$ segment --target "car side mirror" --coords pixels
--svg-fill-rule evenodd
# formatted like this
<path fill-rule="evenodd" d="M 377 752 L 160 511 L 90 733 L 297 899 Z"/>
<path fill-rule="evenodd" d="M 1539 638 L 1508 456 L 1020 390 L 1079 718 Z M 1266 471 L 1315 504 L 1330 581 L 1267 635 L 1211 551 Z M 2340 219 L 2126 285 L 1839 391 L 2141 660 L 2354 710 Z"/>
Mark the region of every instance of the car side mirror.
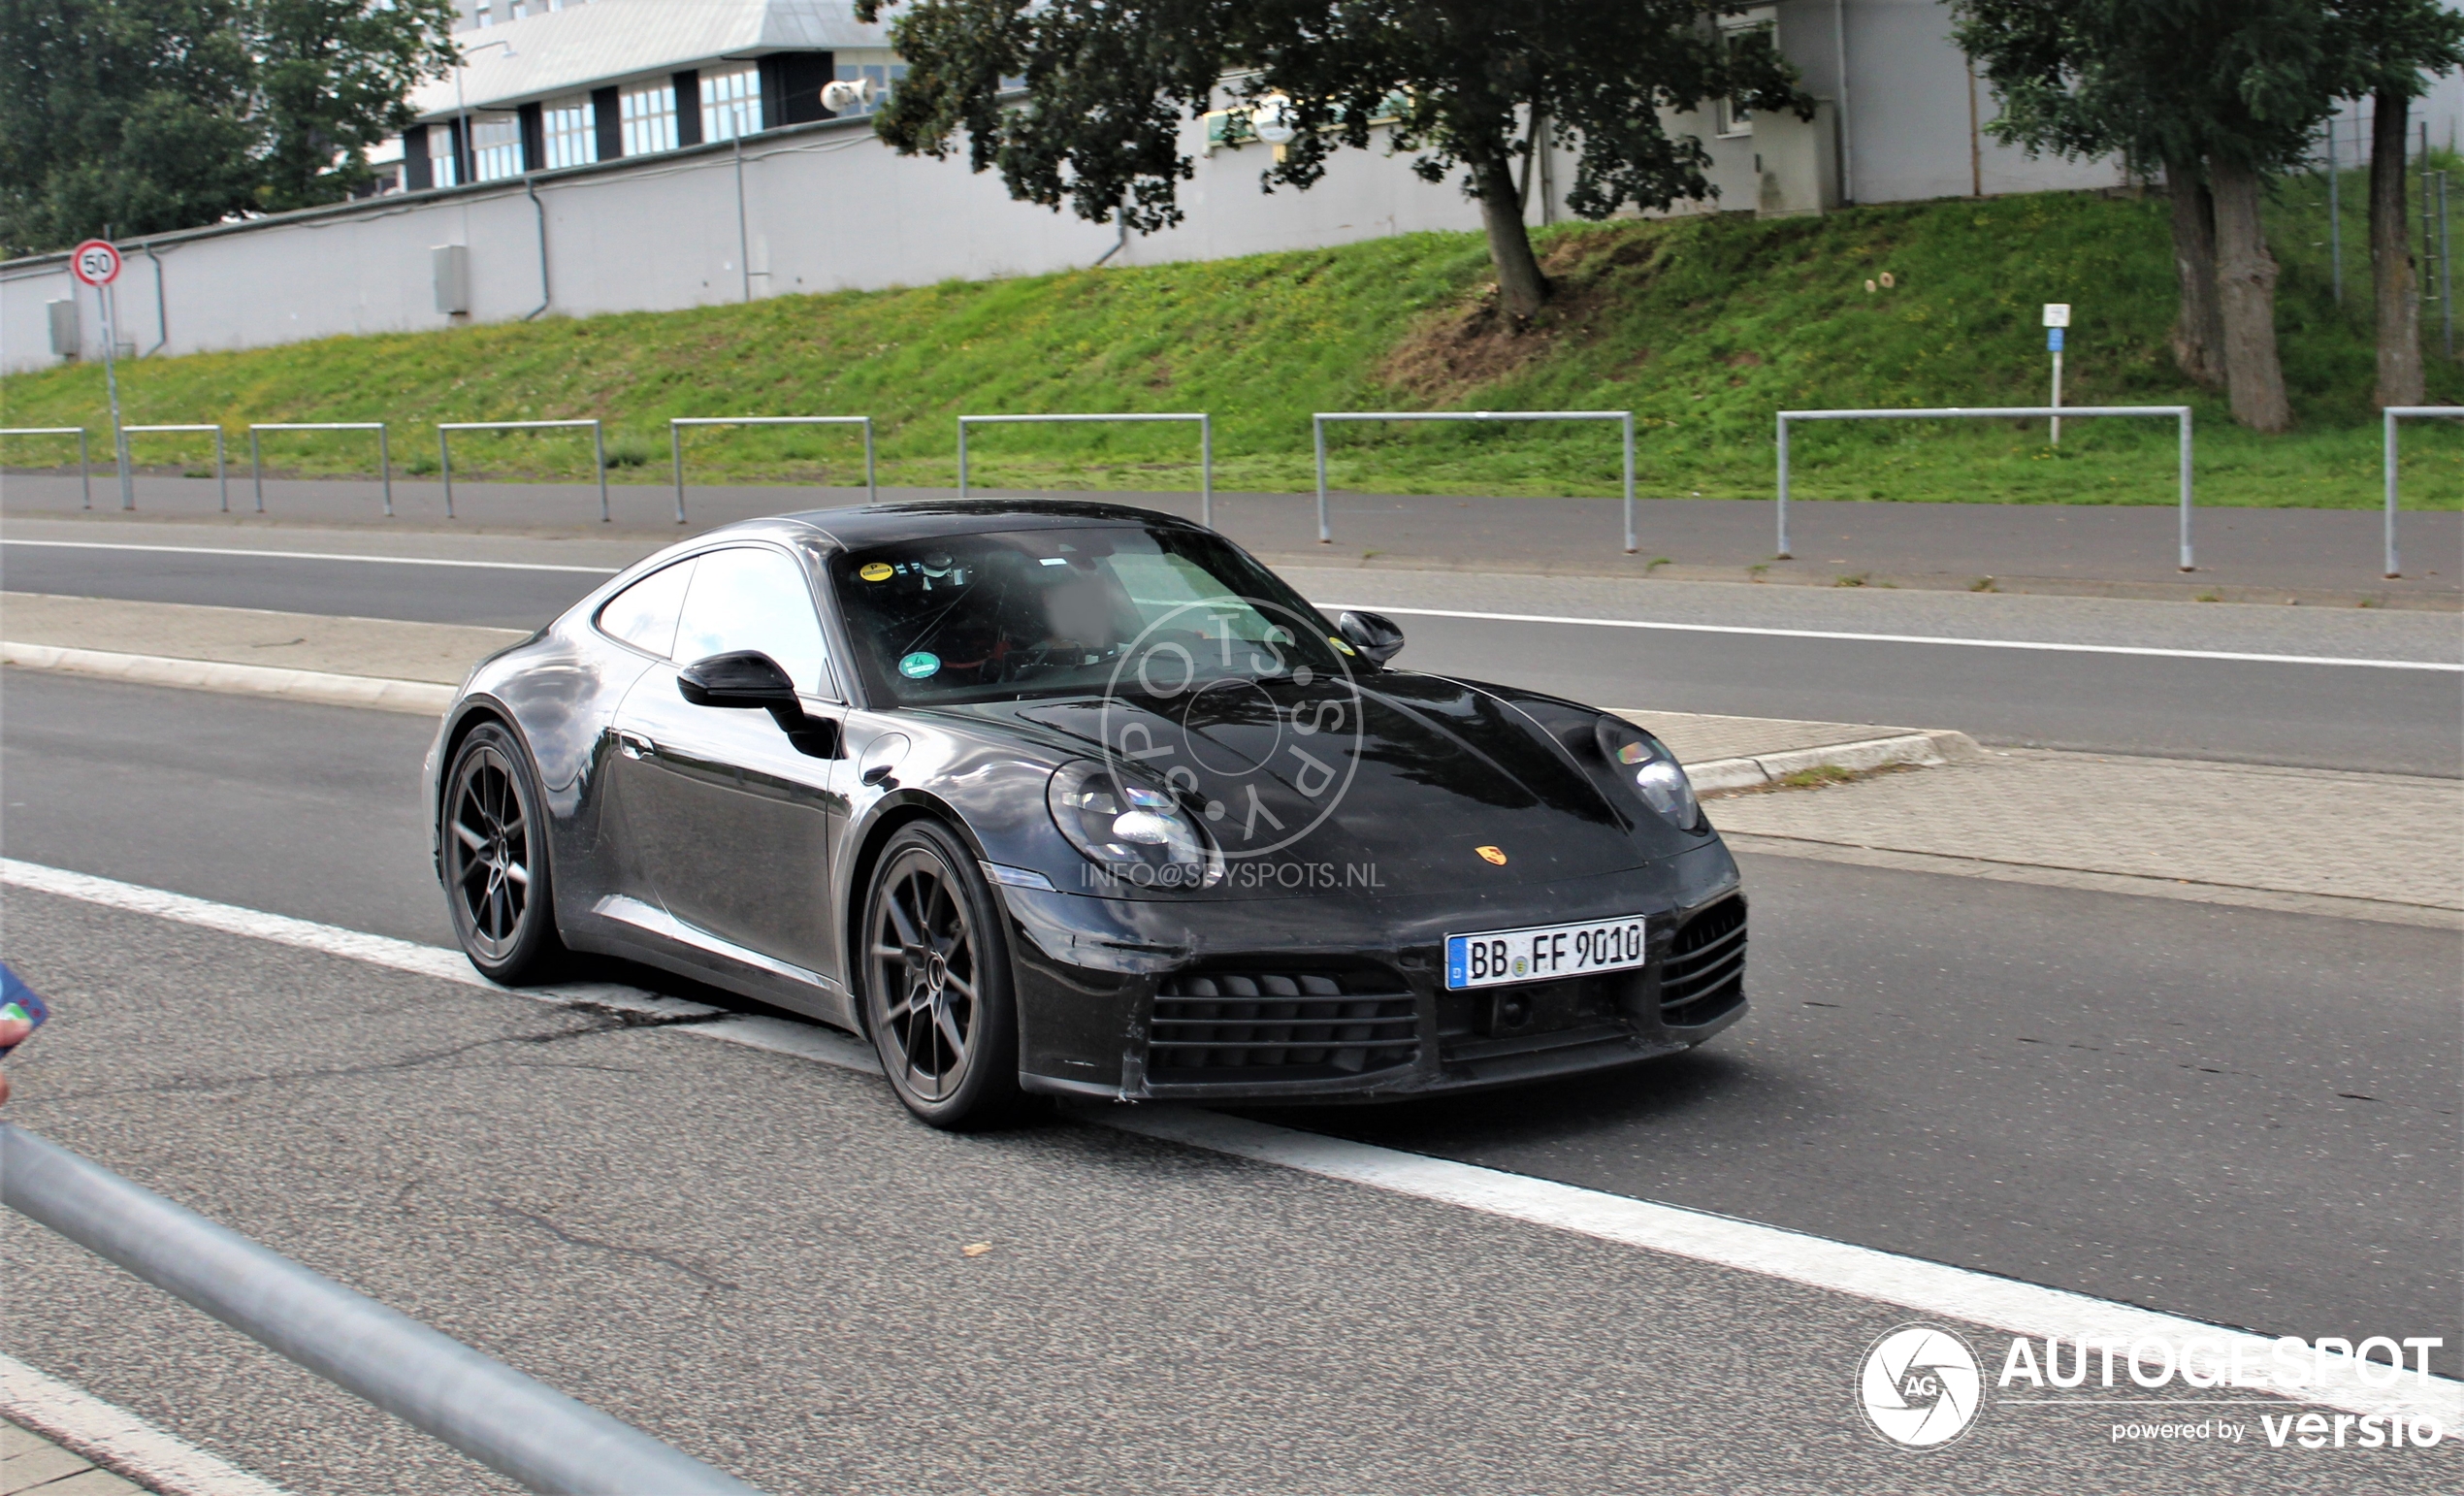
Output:
<path fill-rule="evenodd" d="M 1346 610 L 1337 620 L 1339 632 L 1363 656 L 1381 667 L 1401 651 L 1407 641 L 1404 633 L 1392 620 L 1379 613 L 1366 611 Z"/>
<path fill-rule="evenodd" d="M 761 708 L 768 711 L 799 751 L 813 757 L 835 758 L 838 750 L 838 725 L 829 719 L 807 717 L 791 678 L 775 661 L 760 651 L 740 651 L 707 657 L 680 669 L 676 681 L 679 694 L 693 705 L 722 708 Z"/>

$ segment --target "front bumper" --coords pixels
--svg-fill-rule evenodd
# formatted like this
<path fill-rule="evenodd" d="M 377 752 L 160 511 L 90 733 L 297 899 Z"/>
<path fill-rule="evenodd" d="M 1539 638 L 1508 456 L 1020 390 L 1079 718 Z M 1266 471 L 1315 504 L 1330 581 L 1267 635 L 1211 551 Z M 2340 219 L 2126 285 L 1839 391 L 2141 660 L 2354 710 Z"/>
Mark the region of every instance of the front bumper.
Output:
<path fill-rule="evenodd" d="M 1716 841 L 1676 859 L 1624 874 L 1534 887 L 1503 899 L 1255 900 L 1210 904 L 1144 904 L 1008 890 L 1021 1027 L 1021 1084 L 1030 1090 L 1114 1099 L 1246 1103 L 1376 1101 L 1507 1086 L 1628 1065 L 1691 1048 L 1736 1022 L 1748 1009 L 1743 985 L 1745 906 L 1733 859 Z M 1446 933 L 1638 914 L 1646 917 L 1646 964 L 1619 973 L 1456 992 L 1443 987 L 1443 946 Z"/>

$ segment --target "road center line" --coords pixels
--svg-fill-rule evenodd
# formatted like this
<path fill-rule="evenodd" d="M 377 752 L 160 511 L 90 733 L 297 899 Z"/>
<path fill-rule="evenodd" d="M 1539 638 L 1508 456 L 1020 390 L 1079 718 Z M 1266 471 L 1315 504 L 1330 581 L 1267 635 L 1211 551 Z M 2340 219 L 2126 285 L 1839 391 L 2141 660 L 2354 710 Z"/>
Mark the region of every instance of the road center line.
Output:
<path fill-rule="evenodd" d="M 207 546 L 180 546 L 113 542 L 88 542 L 0 537 L 0 545 L 200 556 L 233 556 L 253 558 L 587 574 L 597 576 L 614 575 L 621 569 L 552 564 L 516 563 L 452 559 Z"/>
<path fill-rule="evenodd" d="M 2205 1341 L 2264 1367 L 2274 1339 L 2124 1304 L 1723 1216 L 1306 1132 L 1197 1109 L 1168 1105 L 1073 1109 L 1083 1122 L 1318 1176 L 2026 1335 L 2127 1343 L 2144 1338 Z M 459 953 L 15 860 L 0 858 L 0 884 L 149 915 L 542 1001 L 595 1007 L 619 1006 L 681 1017 L 706 1012 L 712 1022 L 678 1024 L 678 1029 L 878 1074 L 869 1046 L 833 1030 L 776 1019 L 724 1015 L 722 1010 L 605 984 L 536 990 L 501 989 L 480 976 Z M 2464 1382 L 2405 1374 L 2391 1387 L 2363 1382 L 2352 1364 L 2328 1358 L 2329 1385 L 2277 1395 L 2366 1415 L 2430 1415 L 2451 1432 L 2464 1427 Z"/>
<path fill-rule="evenodd" d="M 2098 654 L 2230 662 L 2344 667 L 2464 673 L 2464 663 L 2448 663 L 2158 648 L 2149 647 L 1827 631 L 1426 608 L 1365 603 L 1315 602 L 1321 610 L 1369 609 L 1391 614 L 1481 621 L 1865 642 L 1934 645 L 2068 653 Z"/>

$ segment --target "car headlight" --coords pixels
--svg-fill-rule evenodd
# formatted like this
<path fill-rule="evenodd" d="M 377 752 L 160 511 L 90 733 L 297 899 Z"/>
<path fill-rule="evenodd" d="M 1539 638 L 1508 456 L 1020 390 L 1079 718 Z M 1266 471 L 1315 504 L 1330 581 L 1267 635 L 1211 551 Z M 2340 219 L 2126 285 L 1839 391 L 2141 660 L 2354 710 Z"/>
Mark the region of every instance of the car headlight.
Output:
<path fill-rule="evenodd" d="M 1678 829 L 1692 830 L 1702 822 L 1702 811 L 1690 781 L 1675 758 L 1655 737 L 1618 719 L 1604 716 L 1596 727 L 1600 745 L 1613 771 L 1655 812 Z"/>
<path fill-rule="evenodd" d="M 1047 792 L 1052 816 L 1067 840 L 1095 865 L 1140 888 L 1212 888 L 1224 878 L 1224 858 L 1201 826 L 1167 792 L 1119 775 L 1093 762 L 1073 762 L 1056 770 Z"/>

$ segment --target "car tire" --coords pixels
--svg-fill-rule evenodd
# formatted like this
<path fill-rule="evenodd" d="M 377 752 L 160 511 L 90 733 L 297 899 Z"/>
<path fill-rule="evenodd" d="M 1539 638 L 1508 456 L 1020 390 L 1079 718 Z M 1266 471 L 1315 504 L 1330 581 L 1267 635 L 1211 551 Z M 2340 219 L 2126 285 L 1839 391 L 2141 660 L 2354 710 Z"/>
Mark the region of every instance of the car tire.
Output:
<path fill-rule="evenodd" d="M 543 799 L 525 746 L 508 728 L 492 721 L 476 725 L 460 742 L 445 780 L 439 826 L 440 869 L 458 944 L 476 968 L 492 980 L 515 986 L 552 977 L 567 956 L 556 927 Z"/>
<path fill-rule="evenodd" d="M 932 821 L 916 821 L 894 831 L 876 861 L 863 905 L 859 965 L 866 1024 L 892 1088 L 908 1110 L 927 1124 L 950 1130 L 977 1130 L 1015 1122 L 1028 1109 L 1019 1083 L 1019 1032 L 1012 971 L 1001 908 L 972 855 L 950 829 Z"/>

